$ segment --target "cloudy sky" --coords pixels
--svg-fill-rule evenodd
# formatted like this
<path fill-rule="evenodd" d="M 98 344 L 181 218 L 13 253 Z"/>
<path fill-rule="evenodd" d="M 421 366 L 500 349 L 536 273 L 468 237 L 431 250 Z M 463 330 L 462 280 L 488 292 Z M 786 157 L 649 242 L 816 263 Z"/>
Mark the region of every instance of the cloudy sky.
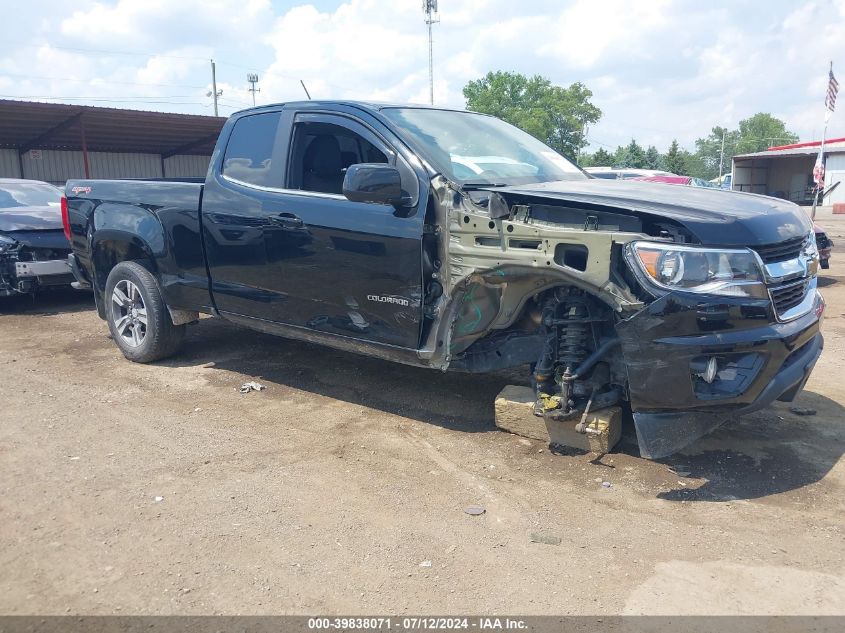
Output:
<path fill-rule="evenodd" d="M 707 0 L 520 0 L 440 0 L 440 23 L 435 25 L 435 103 L 463 108 L 462 86 L 492 69 L 544 74 L 558 85 L 582 81 L 594 92 L 594 103 L 604 111 L 601 121 L 588 132 L 593 149 L 636 140 L 665 149 L 674 137 L 688 147 L 714 125 L 735 126 L 739 120 L 761 110 L 785 119 L 789 128 L 806 140 L 820 136 L 829 59 L 845 81 L 845 0 Z M 216 60 L 218 87 L 222 89 L 221 115 L 252 104 L 245 73 L 251 70 L 260 74 L 258 104 L 305 97 L 298 80 L 303 79 L 314 98 L 348 98 L 420 102 L 428 101 L 427 38 L 420 0 L 316 0 L 309 2 L 270 0 L 40 0 L 16 3 L 0 25 L 0 98 L 21 98 L 181 112 L 211 114 L 209 58 Z M 829 136 L 845 136 L 845 92 L 829 129 Z"/>

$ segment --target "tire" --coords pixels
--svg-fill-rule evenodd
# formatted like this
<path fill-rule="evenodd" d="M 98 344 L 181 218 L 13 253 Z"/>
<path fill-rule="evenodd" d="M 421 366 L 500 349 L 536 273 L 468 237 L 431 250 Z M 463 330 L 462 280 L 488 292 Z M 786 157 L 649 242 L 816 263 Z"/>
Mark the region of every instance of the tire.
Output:
<path fill-rule="evenodd" d="M 174 326 L 158 285 L 153 275 L 137 261 L 120 262 L 113 268 L 107 279 L 104 298 L 106 319 L 113 339 L 125 357 L 132 362 L 147 363 L 166 358 L 174 354 L 181 348 L 185 335 L 186 325 Z"/>

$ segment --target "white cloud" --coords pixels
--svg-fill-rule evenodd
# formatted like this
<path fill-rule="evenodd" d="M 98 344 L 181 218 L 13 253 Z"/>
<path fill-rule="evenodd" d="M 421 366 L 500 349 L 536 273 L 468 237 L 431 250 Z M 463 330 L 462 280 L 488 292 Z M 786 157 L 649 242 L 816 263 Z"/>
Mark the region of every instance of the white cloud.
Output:
<path fill-rule="evenodd" d="M 653 32 L 665 26 L 668 22 L 667 11 L 669 0 L 650 0 L 646 2 L 631 2 L 623 0 L 612 0 L 600 2 L 593 0 L 578 0 L 573 5 L 563 10 L 558 17 L 552 19 L 548 42 L 539 46 L 538 51 L 540 55 L 551 57 L 577 69 L 589 69 L 603 59 L 616 55 L 640 58 L 648 58 L 650 50 L 650 40 Z"/>
<path fill-rule="evenodd" d="M 628 2 L 621 0 L 447 0 L 441 2 L 440 24 L 434 25 L 436 102 L 462 108 L 462 86 L 490 70 L 512 70 L 528 74 L 541 74 L 560 84 L 584 81 L 605 115 L 590 133 L 595 142 L 615 146 L 634 138 L 664 148 L 675 137 L 688 146 L 715 125 L 735 126 L 739 119 L 764 110 L 786 119 L 789 128 L 805 137 L 820 132 L 827 59 L 835 59 L 845 81 L 845 0 L 770 0 L 763 4 L 749 0 L 697 3 L 674 0 Z M 79 0 L 71 10 L 60 0 L 21 5 L 15 20 L 0 24 L 0 37 L 11 43 L 0 56 L 0 94 L 113 99 L 116 105 L 208 113 L 211 106 L 209 57 L 218 61 L 218 87 L 224 90 L 220 113 L 226 114 L 252 102 L 245 76 L 248 69 L 260 74 L 258 103 L 305 98 L 299 80 L 303 79 L 314 98 L 348 98 L 424 102 L 428 101 L 427 36 L 418 0 L 322 0 L 291 2 L 264 0 Z M 845 115 L 839 112 L 832 121 L 831 134 L 845 135 Z M 115 51 L 111 54 L 68 50 L 64 47 Z M 132 51 L 156 53 L 156 57 L 118 54 Z"/>

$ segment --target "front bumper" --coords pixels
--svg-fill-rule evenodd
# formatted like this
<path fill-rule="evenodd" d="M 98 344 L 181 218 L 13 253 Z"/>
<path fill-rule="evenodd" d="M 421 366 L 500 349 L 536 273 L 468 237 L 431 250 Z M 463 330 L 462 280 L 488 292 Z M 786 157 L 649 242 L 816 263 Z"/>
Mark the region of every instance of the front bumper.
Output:
<path fill-rule="evenodd" d="M 73 275 L 67 259 L 32 261 L 16 261 L 7 257 L 0 264 L 0 296 L 31 293 L 42 287 L 70 285 L 73 281 Z"/>
<path fill-rule="evenodd" d="M 66 276 L 71 274 L 71 268 L 67 259 L 61 259 L 57 260 L 15 262 L 15 271 L 18 279 L 35 278 L 43 279 L 49 277 L 60 275 Z"/>
<path fill-rule="evenodd" d="M 764 408 L 777 399 L 791 401 L 803 387 L 823 348 L 820 324 L 825 302 L 816 292 L 814 306 L 809 312 L 787 323 L 776 323 L 770 303 L 726 299 L 718 305 L 689 296 L 670 294 L 660 298 L 643 310 L 617 326 L 622 342 L 628 373 L 629 396 L 641 454 L 648 458 L 660 458 L 676 452 L 733 417 Z M 711 358 L 716 358 L 717 373 L 710 383 L 705 380 L 703 369 Z"/>

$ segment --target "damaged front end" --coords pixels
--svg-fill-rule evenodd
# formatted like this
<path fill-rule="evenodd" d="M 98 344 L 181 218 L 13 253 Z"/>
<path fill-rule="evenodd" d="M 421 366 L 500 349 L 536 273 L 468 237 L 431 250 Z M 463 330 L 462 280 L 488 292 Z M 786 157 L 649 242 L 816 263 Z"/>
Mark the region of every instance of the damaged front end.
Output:
<path fill-rule="evenodd" d="M 534 366 L 533 379 L 538 398 L 535 404 L 535 414 L 557 420 L 568 420 L 580 414 L 581 419 L 575 430 L 584 433 L 588 432 L 586 421 L 589 411 L 616 405 L 621 400 L 625 382 L 624 368 L 617 350 L 621 341 L 611 329 L 612 319 L 606 308 L 594 303 L 587 294 L 579 289 L 563 287 L 556 289 L 545 298 L 541 322 L 544 338 L 543 350 Z"/>
<path fill-rule="evenodd" d="M 481 372 L 528 365 L 536 394 L 535 414 L 554 420 L 577 420 L 577 431 L 589 434 L 588 413 L 621 404 L 632 413 L 642 456 L 656 459 L 678 451 L 732 417 L 764 407 L 776 399 L 791 400 L 804 385 L 823 345 L 819 325 L 824 306 L 815 284 L 818 254 L 801 221 L 796 219 L 786 239 L 770 244 L 708 248 L 701 246 L 706 216 L 691 214 L 689 222 L 657 212 L 659 205 L 630 199 L 597 203 L 588 196 L 550 196 L 544 191 L 504 188 L 469 193 L 438 175 L 433 182 L 434 196 L 427 215 L 429 259 L 435 263 L 427 278 L 423 356 L 435 368 Z"/>
<path fill-rule="evenodd" d="M 25 232 L 0 233 L 0 296 L 10 296 L 20 294 L 32 294 L 42 287 L 72 284 L 74 280 L 68 261 L 69 249 L 67 242 L 62 233 L 29 231 Z"/>
<path fill-rule="evenodd" d="M 657 299 L 635 315 L 617 324 L 628 375 L 627 391 L 641 454 L 650 458 L 660 458 L 674 453 L 733 418 L 764 408 L 776 400 L 791 401 L 804 386 L 823 348 L 820 324 L 824 303 L 813 279 L 806 292 L 803 314 L 787 321 L 778 320 L 770 299 L 749 300 L 726 297 L 708 301 L 679 292 L 670 293 Z"/>

